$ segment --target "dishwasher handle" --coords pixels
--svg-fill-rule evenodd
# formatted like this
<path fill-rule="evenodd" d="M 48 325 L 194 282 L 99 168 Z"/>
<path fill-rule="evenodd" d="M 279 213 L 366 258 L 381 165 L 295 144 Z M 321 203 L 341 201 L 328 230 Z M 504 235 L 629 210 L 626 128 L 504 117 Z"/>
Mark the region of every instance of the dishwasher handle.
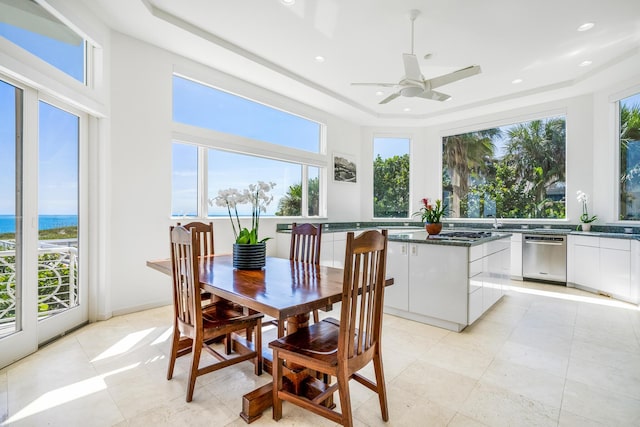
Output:
<path fill-rule="evenodd" d="M 563 243 L 559 243 L 543 241 L 533 240 L 526 240 L 525 243 L 528 244 L 540 245 L 559 246 L 563 246 Z"/>

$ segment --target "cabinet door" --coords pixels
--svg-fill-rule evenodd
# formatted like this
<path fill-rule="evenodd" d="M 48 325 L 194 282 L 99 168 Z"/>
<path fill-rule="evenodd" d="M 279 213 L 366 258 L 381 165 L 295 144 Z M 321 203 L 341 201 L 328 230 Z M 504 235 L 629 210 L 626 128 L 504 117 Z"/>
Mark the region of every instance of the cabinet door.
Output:
<path fill-rule="evenodd" d="M 320 260 L 320 264 L 325 266 L 334 267 L 333 235 L 334 233 L 323 232 L 321 239 Z"/>
<path fill-rule="evenodd" d="M 409 311 L 409 273 L 408 254 L 409 244 L 400 242 L 388 242 L 387 253 L 387 262 L 386 271 L 387 277 L 391 277 L 395 280 L 393 285 L 385 288 L 384 299 L 384 306 L 405 311 Z"/>
<path fill-rule="evenodd" d="M 510 275 L 515 278 L 522 280 L 522 234 L 514 232 L 511 237 L 510 260 Z"/>
<path fill-rule="evenodd" d="M 630 289 L 630 275 L 631 271 L 630 260 L 630 251 L 612 249 L 600 247 L 600 284 L 594 288 L 611 295 L 621 297 L 625 299 L 629 299 L 631 294 Z"/>
<path fill-rule="evenodd" d="M 409 250 L 409 277 L 410 289 L 409 311 L 420 314 L 461 324 L 467 325 L 468 307 L 468 270 L 469 256 L 466 247 L 420 244 L 411 244 Z"/>
<path fill-rule="evenodd" d="M 576 245 L 573 248 L 573 261 L 571 267 L 573 274 L 574 283 L 596 289 L 598 289 L 600 284 L 600 266 L 599 257 L 600 247 Z"/>

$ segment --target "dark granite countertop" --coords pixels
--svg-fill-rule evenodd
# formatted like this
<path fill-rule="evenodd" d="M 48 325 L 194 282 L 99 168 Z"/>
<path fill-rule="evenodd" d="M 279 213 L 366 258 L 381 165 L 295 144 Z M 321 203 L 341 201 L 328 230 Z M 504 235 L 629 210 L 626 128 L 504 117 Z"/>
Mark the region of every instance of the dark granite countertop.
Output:
<path fill-rule="evenodd" d="M 495 229 L 492 224 L 486 223 L 477 224 L 451 223 L 444 221 L 443 232 L 452 231 L 490 231 L 498 233 L 549 234 L 573 235 L 640 240 L 640 228 L 636 227 L 608 226 L 600 225 L 592 226 L 592 231 L 586 232 L 576 230 L 577 226 L 572 224 L 543 226 L 536 224 L 506 224 L 499 228 Z M 419 222 L 373 222 L 357 222 L 323 223 L 323 233 L 331 233 L 353 231 L 361 231 L 373 229 L 405 230 L 409 233 L 415 233 L 424 232 L 424 225 Z M 439 241 L 423 242 L 424 238 L 411 239 L 407 238 L 400 239 L 396 237 L 390 237 L 389 241 L 413 241 L 422 243 L 441 244 L 451 244 L 461 246 L 471 246 L 470 241 Z M 290 232 L 290 224 L 277 224 L 277 232 Z M 482 243 L 487 240 L 482 239 L 478 242 Z M 399 235 L 395 231 L 393 235 Z M 493 237 L 488 240 L 496 240 Z"/>

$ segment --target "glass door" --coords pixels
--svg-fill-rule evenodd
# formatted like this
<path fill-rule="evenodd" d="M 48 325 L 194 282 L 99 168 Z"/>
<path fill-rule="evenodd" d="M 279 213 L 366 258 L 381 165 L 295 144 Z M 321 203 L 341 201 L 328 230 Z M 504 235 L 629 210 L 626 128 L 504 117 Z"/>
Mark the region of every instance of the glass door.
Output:
<path fill-rule="evenodd" d="M 43 343 L 87 321 L 88 311 L 85 272 L 80 263 L 81 258 L 80 229 L 80 146 L 82 125 L 84 115 L 40 99 L 38 106 L 38 252 L 37 260 L 38 287 L 38 342 Z"/>
<path fill-rule="evenodd" d="M 35 308 L 27 302 L 34 301 L 35 293 L 24 287 L 25 259 L 25 249 L 23 232 L 23 191 L 24 185 L 22 164 L 24 155 L 23 134 L 23 108 L 24 94 L 23 90 L 5 81 L 0 80 L 0 154 L 0 228 L 0 368 L 36 350 L 37 344 Z"/>
<path fill-rule="evenodd" d="M 14 86 L 6 80 L 0 80 L 0 183 L 0 368 L 37 350 L 38 346 L 86 322 L 88 318 L 87 275 L 81 255 L 83 233 L 81 213 L 86 211 L 80 181 L 86 182 L 85 155 L 81 142 L 87 140 L 85 133 L 87 116 L 38 97 L 38 93 L 32 89 Z"/>

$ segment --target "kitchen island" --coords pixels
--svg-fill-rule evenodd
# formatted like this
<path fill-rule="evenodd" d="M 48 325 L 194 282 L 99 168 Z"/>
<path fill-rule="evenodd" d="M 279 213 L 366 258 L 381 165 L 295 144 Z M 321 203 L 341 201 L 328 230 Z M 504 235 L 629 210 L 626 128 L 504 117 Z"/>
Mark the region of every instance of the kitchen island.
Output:
<path fill-rule="evenodd" d="M 425 231 L 413 231 L 390 234 L 388 246 L 387 275 L 394 278 L 394 286 L 385 289 L 385 312 L 405 318 L 458 332 L 475 321 L 503 296 L 503 287 L 510 279 L 510 233 L 494 232 L 444 232 L 440 235 L 428 236 Z"/>

